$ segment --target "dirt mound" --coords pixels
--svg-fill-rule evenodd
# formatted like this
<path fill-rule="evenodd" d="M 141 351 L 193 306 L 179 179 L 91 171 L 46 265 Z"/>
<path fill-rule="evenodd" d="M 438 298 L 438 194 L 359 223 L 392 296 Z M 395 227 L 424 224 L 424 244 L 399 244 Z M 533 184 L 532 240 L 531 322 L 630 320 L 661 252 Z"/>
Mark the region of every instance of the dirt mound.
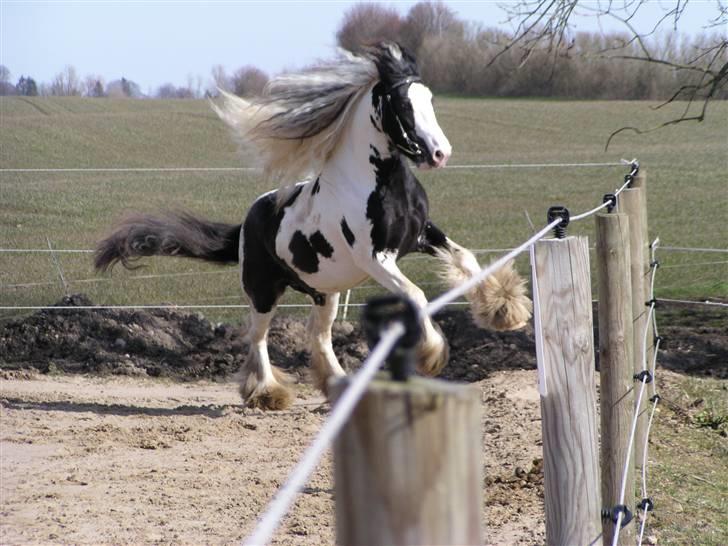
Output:
<path fill-rule="evenodd" d="M 242 329 L 225 324 L 213 324 L 200 314 L 170 309 L 137 310 L 115 309 L 45 310 L 0 326 L 0 367 L 6 369 L 36 369 L 44 373 L 59 371 L 73 373 L 164 376 L 179 379 L 221 379 L 235 372 L 247 354 Z M 450 362 L 442 374 L 443 378 L 472 382 L 484 379 L 493 371 L 511 369 L 532 369 L 536 367 L 533 331 L 530 326 L 519 332 L 500 333 L 481 330 L 476 327 L 465 310 L 441 312 L 436 318 L 451 345 Z M 682 310 L 665 313 L 674 325 L 663 327 L 661 331 L 665 337 L 659 362 L 672 370 L 728 377 L 728 327 L 723 313 L 710 309 L 704 312 Z M 305 320 L 280 315 L 273 321 L 269 337 L 269 350 L 274 363 L 302 377 L 307 373 Z M 346 370 L 356 369 L 369 352 L 359 327 L 351 323 L 337 321 L 333 328 L 335 352 Z M 58 301 L 57 306 L 89 306 L 93 303 L 85 295 L 73 295 Z"/>

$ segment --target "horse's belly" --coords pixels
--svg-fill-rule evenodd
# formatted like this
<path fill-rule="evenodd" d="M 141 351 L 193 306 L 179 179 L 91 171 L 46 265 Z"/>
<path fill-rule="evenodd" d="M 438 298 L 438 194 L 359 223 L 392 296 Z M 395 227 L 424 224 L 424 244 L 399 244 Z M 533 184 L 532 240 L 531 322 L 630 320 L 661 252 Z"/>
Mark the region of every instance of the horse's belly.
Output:
<path fill-rule="evenodd" d="M 319 292 L 328 293 L 340 292 L 346 290 L 355 286 L 367 279 L 368 275 L 354 265 L 353 261 L 331 257 L 335 259 L 326 259 L 321 261 L 319 271 L 312 274 L 299 273 L 299 275 L 304 282 Z"/>
<path fill-rule="evenodd" d="M 351 248 L 342 233 L 339 224 L 324 222 L 295 223 L 285 215 L 276 238 L 276 253 L 305 284 L 319 292 L 332 293 L 348 289 L 364 281 L 368 276 L 354 261 Z"/>

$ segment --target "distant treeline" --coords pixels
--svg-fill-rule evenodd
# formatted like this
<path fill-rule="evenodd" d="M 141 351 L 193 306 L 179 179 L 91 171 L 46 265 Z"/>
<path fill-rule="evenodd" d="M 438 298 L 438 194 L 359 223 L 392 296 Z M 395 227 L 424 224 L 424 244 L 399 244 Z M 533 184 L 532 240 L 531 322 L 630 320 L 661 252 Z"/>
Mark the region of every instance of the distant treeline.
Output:
<path fill-rule="evenodd" d="M 396 9 L 378 4 L 357 4 L 346 13 L 337 34 L 337 41 L 342 48 L 356 51 L 364 45 L 386 39 L 399 41 L 416 54 L 424 81 L 437 92 L 471 96 L 523 97 L 556 97 L 580 99 L 634 99 L 667 100 L 681 87 L 696 84 L 703 75 L 691 69 L 677 69 L 675 65 L 688 65 L 726 37 L 706 34 L 688 39 L 676 33 L 654 35 L 649 38 L 649 48 L 655 59 L 670 61 L 673 65 L 629 58 L 645 57 L 636 36 L 627 34 L 583 32 L 567 35 L 562 43 L 555 45 L 550 42 L 539 43 L 540 28 L 532 29 L 533 40 L 527 38 L 512 45 L 513 36 L 501 30 L 463 21 L 443 2 L 420 2 L 412 7 L 405 16 L 400 16 Z M 728 98 L 728 91 L 725 87 L 715 98 Z"/>
<path fill-rule="evenodd" d="M 636 37 L 627 34 L 580 32 L 569 35 L 557 45 L 550 43 L 540 46 L 536 38 L 509 46 L 513 37 L 504 31 L 461 20 L 449 7 L 441 2 L 416 3 L 403 17 L 395 8 L 375 3 L 362 3 L 353 6 L 344 16 L 336 36 L 339 47 L 353 51 L 382 40 L 393 40 L 402 43 L 417 56 L 424 81 L 436 92 L 468 96 L 523 97 L 553 97 L 577 99 L 633 99 L 666 100 L 698 83 L 704 74 L 686 67 L 725 37 L 714 35 L 704 35 L 687 38 L 676 33 L 650 36 L 650 49 L 660 61 L 637 59 L 645 55 Z M 96 74 L 80 78 L 72 66 L 68 66 L 49 83 L 38 83 L 31 77 L 23 75 L 13 84 L 7 67 L 0 66 L 0 94 L 106 97 L 193 98 L 216 95 L 219 88 L 241 96 L 261 94 L 268 80 L 268 74 L 248 64 L 229 76 L 221 65 L 212 67 L 211 78 L 205 82 L 201 76 L 188 76 L 186 85 L 178 86 L 168 83 L 144 94 L 136 83 L 124 77 L 107 83 Z M 728 99 L 728 86 L 723 86 L 713 98 Z M 537 37 L 539 30 L 534 28 L 533 35 Z"/>

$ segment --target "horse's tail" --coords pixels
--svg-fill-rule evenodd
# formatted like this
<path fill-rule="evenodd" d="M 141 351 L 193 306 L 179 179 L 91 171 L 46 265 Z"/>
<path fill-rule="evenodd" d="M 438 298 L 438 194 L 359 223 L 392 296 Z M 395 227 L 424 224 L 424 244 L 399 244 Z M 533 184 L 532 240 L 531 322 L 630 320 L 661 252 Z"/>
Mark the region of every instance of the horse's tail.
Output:
<path fill-rule="evenodd" d="M 236 225 L 213 222 L 198 218 L 187 212 L 167 212 L 156 216 L 144 214 L 136 214 L 128 216 L 115 226 L 111 234 L 96 245 L 94 265 L 97 271 L 106 271 L 119 262 L 128 269 L 134 269 L 133 262 L 145 256 L 155 255 L 189 257 L 219 263 L 230 263 L 238 261 L 241 223 Z"/>
<path fill-rule="evenodd" d="M 468 292 L 466 296 L 471 305 L 471 313 L 476 324 L 483 328 L 504 331 L 519 329 L 525 325 L 531 316 L 532 304 L 526 293 L 526 282 L 513 267 L 512 259 Z M 481 268 L 473 253 L 449 239 L 437 228 L 429 222 L 426 231 L 427 251 L 441 260 L 444 266 L 440 276 L 452 287 L 458 286 L 480 272 Z"/>

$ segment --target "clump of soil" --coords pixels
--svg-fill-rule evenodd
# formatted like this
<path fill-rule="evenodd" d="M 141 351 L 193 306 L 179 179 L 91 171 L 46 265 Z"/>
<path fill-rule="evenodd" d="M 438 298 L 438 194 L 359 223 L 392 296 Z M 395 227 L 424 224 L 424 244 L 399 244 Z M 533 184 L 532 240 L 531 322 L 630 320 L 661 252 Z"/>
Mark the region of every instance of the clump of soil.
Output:
<path fill-rule="evenodd" d="M 160 376 L 181 379 L 221 379 L 235 372 L 244 360 L 247 352 L 243 329 L 225 324 L 213 324 L 200 314 L 170 309 L 137 310 L 115 309 L 43 310 L 0 326 L 0 367 L 7 369 L 35 369 L 44 373 L 54 372 Z M 478 329 L 465 310 L 453 310 L 439 314 L 436 318 L 450 344 L 450 362 L 441 374 L 443 378 L 471 382 L 482 380 L 495 371 L 511 369 L 532 369 L 536 367 L 533 331 L 531 325 L 518 332 L 500 333 Z M 728 326 L 713 315 L 707 317 L 695 311 L 675 311 L 677 325 L 661 328 L 665 340 L 661 346 L 659 364 L 676 371 L 728 377 Z M 300 376 L 306 375 L 308 360 L 304 319 L 280 316 L 273 321 L 269 335 L 269 349 L 272 361 L 277 365 Z M 333 329 L 334 349 L 343 367 L 349 370 L 356 369 L 369 352 L 359 325 L 337 321 Z M 57 306 L 93 306 L 88 297 L 79 294 L 63 298 Z"/>

